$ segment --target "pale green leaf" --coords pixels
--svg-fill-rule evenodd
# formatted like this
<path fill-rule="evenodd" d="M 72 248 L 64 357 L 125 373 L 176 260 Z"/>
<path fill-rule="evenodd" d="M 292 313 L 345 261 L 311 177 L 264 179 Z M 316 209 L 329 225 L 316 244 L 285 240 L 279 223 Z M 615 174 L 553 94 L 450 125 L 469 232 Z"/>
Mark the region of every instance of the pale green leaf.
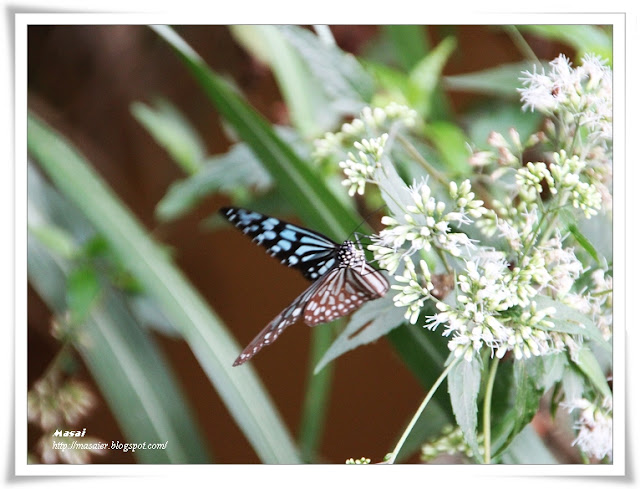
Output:
<path fill-rule="evenodd" d="M 270 25 L 238 25 L 229 27 L 236 40 L 270 67 L 275 77 L 285 102 L 293 126 L 297 128 L 305 138 L 313 138 L 318 136 L 329 128 L 337 119 L 337 115 L 327 109 L 328 101 L 318 80 L 312 76 L 305 61 L 287 42 L 276 26 Z"/>
<path fill-rule="evenodd" d="M 51 251 L 65 258 L 71 258 L 77 253 L 78 249 L 74 242 L 73 238 L 69 234 L 59 227 L 52 225 L 45 225 L 29 224 L 29 232 L 33 234 L 37 239 Z"/>
<path fill-rule="evenodd" d="M 554 457 L 553 453 L 549 450 L 534 429 L 529 423 L 512 441 L 508 448 L 504 452 L 501 458 L 501 462 L 505 464 L 536 464 L 545 465 L 558 464 L 558 460 Z"/>
<path fill-rule="evenodd" d="M 74 269 L 67 275 L 67 305 L 71 314 L 71 321 L 74 323 L 82 322 L 86 317 L 94 304 L 100 293 L 101 287 L 97 274 L 91 266 L 85 265 Z"/>
<path fill-rule="evenodd" d="M 410 92 L 408 96 L 413 108 L 425 118 L 430 116 L 433 100 L 432 100 L 441 77 L 442 71 L 451 54 L 455 49 L 457 42 L 454 37 L 447 37 L 442 41 L 428 54 L 420 61 L 416 64 L 409 74 L 409 88 Z"/>
<path fill-rule="evenodd" d="M 327 45 L 317 36 L 305 29 L 291 25 L 284 25 L 278 27 L 287 40 L 299 53 L 310 71 L 320 82 L 322 88 L 334 105 L 342 111 L 349 113 L 357 113 L 365 103 L 371 99 L 374 89 L 372 81 L 368 74 L 353 55 L 344 52 L 335 45 Z"/>
<path fill-rule="evenodd" d="M 404 323 L 404 310 L 393 305 L 392 294 L 388 294 L 383 298 L 369 302 L 364 305 L 352 315 L 346 327 L 331 345 L 315 368 L 316 373 L 320 372 L 327 364 L 339 356 L 359 346 L 372 342 L 385 335 L 390 331 Z"/>
<path fill-rule="evenodd" d="M 84 322 L 75 325 L 74 346 L 78 349 L 127 439 L 131 442 L 156 440 L 169 442 L 166 450 L 137 451 L 134 455 L 141 463 L 204 463 L 209 461 L 206 447 L 200 433 L 196 428 L 188 402 L 181 392 L 153 338 L 141 329 L 129 314 L 124 296 L 113 289 L 103 294 L 99 303 L 90 308 Z M 64 317 L 67 310 L 67 299 L 64 285 L 72 268 L 71 261 L 47 249 L 29 232 L 27 243 L 28 259 L 27 263 L 29 282 L 56 316 Z M 42 221 L 55 225 L 64 225 L 69 234 L 84 234 L 88 226 L 77 209 L 63 198 L 29 165 L 28 207 L 30 216 L 39 216 Z M 78 220 L 69 220 L 68 216 L 75 216 Z"/>
<path fill-rule="evenodd" d="M 582 58 L 583 55 L 590 53 L 601 56 L 603 58 L 612 61 L 613 54 L 612 39 L 609 33 L 608 33 L 599 26 L 584 24 L 569 25 L 565 24 L 546 24 L 544 25 L 523 25 L 518 27 L 521 31 L 539 36 L 547 39 L 560 41 L 566 43 L 575 49 L 578 53 L 578 58 Z"/>
<path fill-rule="evenodd" d="M 537 325 L 538 328 L 549 331 L 555 331 L 584 336 L 586 338 L 595 342 L 609 352 L 611 352 L 612 348 L 610 343 L 606 341 L 592 318 L 563 303 L 546 296 L 538 295 L 535 299 L 537 310 L 540 310 L 552 307 L 556 310 L 553 314 L 549 314 L 548 318 L 553 322 L 554 327 L 548 327 L 541 324 Z"/>
<path fill-rule="evenodd" d="M 177 218 L 187 213 L 196 207 L 202 200 L 217 193 L 232 194 L 239 187 L 251 188 L 259 192 L 263 192 L 273 184 L 271 178 L 246 144 L 238 143 L 223 155 L 209 158 L 198 172 L 186 179 L 177 181 L 170 186 L 166 194 L 156 206 L 156 214 L 158 218 L 165 221 Z"/>
<path fill-rule="evenodd" d="M 235 369 L 231 366 L 240 347 L 231 337 L 221 322 L 209 308 L 201 296 L 194 290 L 181 273 L 167 258 L 162 249 L 150 237 L 135 217 L 131 214 L 82 157 L 57 134 L 33 115 L 28 116 L 28 149 L 63 194 L 78 206 L 97 230 L 101 232 L 121 261 L 162 307 L 167 317 L 179 330 L 187 342 L 236 422 L 263 461 L 269 463 L 285 462 L 294 463 L 299 461 L 296 448 L 266 391 L 250 366 Z"/>
<path fill-rule="evenodd" d="M 486 150 L 491 148 L 488 142 L 489 135 L 494 131 L 509 138 L 508 132 L 512 128 L 516 129 L 522 142 L 526 141 L 535 132 L 539 129 L 542 118 L 539 113 L 524 112 L 518 103 L 506 103 L 497 104 L 494 102 L 483 105 L 475 110 L 471 110 L 465 118 L 465 126 L 469 135 L 469 142 L 473 144 L 475 149 Z"/>
<path fill-rule="evenodd" d="M 600 392 L 603 396 L 608 397 L 612 395 L 611 391 L 601 367 L 596 358 L 588 347 L 582 346 L 579 350 L 571 355 L 571 359 L 582 372 Z"/>
<path fill-rule="evenodd" d="M 197 53 L 189 46 L 169 26 L 151 26 L 174 50 L 199 83 L 201 87 L 222 115 L 244 141 L 249 145 L 271 175 L 285 199 L 295 206 L 298 214 L 306 224 L 338 240 L 342 239 L 358 227 L 360 221 L 353 210 L 343 205 L 327 186 L 315 170 L 297 156 L 292 148 L 276 134 L 271 125 L 232 90 L 227 83 L 209 69 Z"/>
<path fill-rule="evenodd" d="M 482 365 L 477 355 L 473 355 L 471 362 L 464 359 L 457 362 L 448 375 L 447 379 L 452 408 L 457 422 L 463 433 L 465 440 L 473 451 L 475 457 L 479 460 L 482 458 L 479 451 L 477 427 L 478 423 L 478 408 L 477 404 L 480 387 Z"/>
<path fill-rule="evenodd" d="M 158 99 L 153 107 L 137 102 L 131 104 L 131 112 L 138 121 L 181 167 L 188 174 L 194 173 L 201 167 L 205 153 L 205 146 L 197 132 L 182 114 L 171 104 L 166 100 Z"/>
<path fill-rule="evenodd" d="M 517 89 L 522 87 L 521 79 L 525 70 L 531 72 L 534 68 L 532 63 L 528 62 L 518 62 L 505 64 L 475 72 L 446 76 L 443 79 L 445 87 L 450 90 L 478 93 L 509 99 L 519 99 L 520 95 Z"/>
<path fill-rule="evenodd" d="M 436 147 L 441 157 L 448 167 L 449 171 L 461 175 L 469 175 L 471 168 L 469 161 L 471 154 L 468 144 L 468 137 L 458 125 L 445 121 L 434 121 L 425 126 L 425 134 L 433 146 Z"/>
<path fill-rule="evenodd" d="M 394 53 L 403 69 L 409 71 L 428 54 L 428 41 L 426 34 L 425 26 L 421 25 L 386 25 L 382 27 L 392 42 Z"/>

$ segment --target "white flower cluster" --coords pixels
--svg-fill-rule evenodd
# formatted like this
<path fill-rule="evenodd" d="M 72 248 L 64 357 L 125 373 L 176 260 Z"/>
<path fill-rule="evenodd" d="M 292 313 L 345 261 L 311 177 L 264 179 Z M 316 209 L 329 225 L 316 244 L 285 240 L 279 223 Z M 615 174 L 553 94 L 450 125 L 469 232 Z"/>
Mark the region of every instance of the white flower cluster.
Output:
<path fill-rule="evenodd" d="M 370 464 L 372 459 L 364 457 L 359 458 L 361 459 L 355 459 L 355 460 L 352 458 L 346 459 L 345 464 L 350 465 Z"/>
<path fill-rule="evenodd" d="M 540 72 L 534 67 L 533 73 L 525 72 L 523 80 L 525 87 L 520 90 L 524 108 L 538 111 L 550 117 L 544 121 L 543 130 L 530 136 L 527 141 L 522 141 L 517 131 L 511 127 L 508 138 L 494 131 L 490 134 L 488 142 L 492 149 L 474 152 L 470 159 L 471 165 L 487 167 L 497 164 L 492 171 L 487 172 L 490 178 L 495 181 L 506 174 L 509 167 L 517 169 L 521 196 L 531 202 L 541 192 L 543 180 L 548 182 L 553 196 L 565 189 L 569 194 L 571 203 L 584 212 L 588 219 L 603 207 L 611 211 L 612 139 L 612 71 L 597 56 L 585 55 L 581 66 L 574 68 L 565 56 L 562 55 L 550 63 L 550 73 Z M 527 149 L 539 150 L 550 146 L 554 161 L 548 165 L 538 162 L 527 162 L 522 159 Z"/>
<path fill-rule="evenodd" d="M 612 292 L 613 286 L 613 278 L 610 276 L 605 276 L 605 271 L 601 269 L 594 271 L 591 275 L 594 287 L 590 297 L 593 304 L 592 309 L 592 316 L 595 320 L 598 327 L 601 331 L 605 340 L 611 339 L 613 320 L 612 310 L 613 306 L 613 296 Z"/>
<path fill-rule="evenodd" d="M 393 273 L 398 267 L 401 254 L 399 250 L 410 243 L 409 249 L 404 249 L 404 256 L 409 256 L 419 250 L 428 252 L 433 246 L 456 257 L 461 255 L 463 249 L 467 250 L 476 246 L 465 233 L 451 232 L 450 223 L 466 224 L 471 222 L 469 215 L 476 217 L 482 215 L 485 210 L 482 206 L 482 201 L 474 200 L 474 193 L 470 191 L 470 184 L 468 180 L 462 183 L 459 188 L 454 182 L 450 187 L 450 195 L 455 199 L 456 207 L 448 212 L 445 203 L 437 200 L 431 195 L 431 189 L 424 180 L 406 189 L 413 203 L 405 206 L 405 214 L 400 217 L 383 216 L 382 222 L 386 227 L 374 240 L 374 244 L 369 246 L 380 266 Z"/>
<path fill-rule="evenodd" d="M 575 409 L 580 410 L 576 427 L 578 434 L 573 444 L 578 446 L 587 456 L 594 457 L 600 460 L 606 457 L 612 459 L 612 400 L 610 396 L 603 400 L 601 404 L 596 404 L 584 398 L 571 400 L 563 404 L 570 412 Z"/>
<path fill-rule="evenodd" d="M 448 184 L 448 197 L 436 197 L 425 179 L 407 187 L 390 162 L 391 152 L 384 147 L 397 139 L 386 132 L 371 138 L 371 128 L 379 130 L 392 120 L 412 125 L 416 115 L 404 107 L 392 105 L 384 109 L 366 109 L 359 118 L 343 126 L 341 134 L 328 136 L 316 144 L 317 152 L 333 152 L 348 141 L 355 147 L 339 165 L 344 171 L 350 195 L 363 194 L 367 183 L 377 184 L 391 212 L 381 220 L 384 227 L 368 247 L 380 267 L 395 275 L 393 304 L 405 311 L 404 318 L 415 325 L 428 300 L 435 304 L 438 312 L 427 318 L 425 326 L 433 331 L 443 324 L 442 334 L 450 338 L 448 346 L 455 356 L 470 359 L 484 347 L 500 359 L 509 351 L 517 359 L 553 354 L 566 349 L 573 357 L 582 346 L 582 336 L 554 331 L 556 309 L 538 296 L 546 295 L 591 314 L 605 336 L 611 332 L 610 315 L 601 320 L 595 313 L 608 310 L 610 284 L 600 275 L 601 293 L 573 295 L 576 281 L 584 275 L 584 268 L 572 249 L 563 247 L 563 239 L 555 229 L 559 212 L 571 204 L 589 218 L 600 210 L 609 173 L 597 167 L 611 160 L 602 135 L 608 134 L 606 128 L 597 125 L 611 120 L 604 106 L 594 109 L 584 105 L 596 94 L 610 97 L 610 71 L 595 57 L 586 57 L 580 69 L 573 69 L 566 58 L 561 56 L 551 64 L 551 74 L 528 74 L 522 94 L 525 107 L 541 111 L 551 116 L 545 123 L 545 129 L 524 141 L 515 129 L 510 129 L 507 138 L 493 131 L 489 139 L 493 152 L 475 153 L 475 166 L 485 166 L 481 182 L 495 183 L 504 176 L 515 176 L 496 185 L 504 194 L 487 209 L 471 190 L 471 180 Z M 474 224 L 488 237 L 497 233 L 509 244 L 500 251 L 477 245 L 461 228 Z M 553 145 L 542 161 L 524 162 L 524 154 L 537 145 Z M 456 287 L 456 297 L 443 296 L 436 285 L 438 277 L 447 277 Z M 415 158 L 439 183 L 447 182 L 420 157 Z M 411 155 L 416 152 L 410 141 L 398 138 Z M 445 274 L 428 269 L 441 261 Z"/>
<path fill-rule="evenodd" d="M 405 106 L 393 102 L 383 108 L 378 108 L 365 107 L 359 116 L 348 123 L 343 124 L 340 131 L 336 133 L 327 133 L 321 138 L 314 141 L 315 148 L 313 156 L 316 161 L 320 161 L 332 155 L 339 153 L 345 148 L 350 147 L 354 142 L 362 139 L 367 136 L 376 135 L 389 131 L 391 126 L 397 123 L 409 128 L 413 127 L 417 124 L 418 116 L 416 111 Z"/>
<path fill-rule="evenodd" d="M 29 421 L 37 424 L 44 430 L 49 430 L 57 426 L 75 424 L 92 410 L 96 402 L 95 397 L 90 390 L 84 383 L 74 380 L 63 380 L 61 374 L 53 369 L 50 374 L 36 381 L 27 396 L 27 415 Z"/>
<path fill-rule="evenodd" d="M 422 447 L 422 453 L 421 457 L 424 462 L 429 462 L 441 455 L 455 455 L 460 454 L 471 460 L 473 456 L 473 452 L 464 437 L 462 430 L 459 426 L 446 425 L 443 429 L 441 436 L 426 443 Z M 484 436 L 479 434 L 478 439 L 480 454 L 484 453 L 482 443 Z"/>
<path fill-rule="evenodd" d="M 575 255 L 573 248 L 563 248 L 562 241 L 558 231 L 556 235 L 544 243 L 540 245 L 539 249 L 544 257 L 545 266 L 550 278 L 547 282 L 547 286 L 552 289 L 558 298 L 563 298 L 572 288 L 577 278 L 583 273 L 584 269 L 582 264 Z"/>
<path fill-rule="evenodd" d="M 470 180 L 466 179 L 459 187 L 453 180 L 449 185 L 449 193 L 451 198 L 454 199 L 456 204 L 459 215 L 459 224 L 472 222 L 467 218 L 467 214 L 474 218 L 479 218 L 487 212 L 487 211 L 482 200 L 475 200 L 475 193 L 471 191 L 471 185 Z"/>
<path fill-rule="evenodd" d="M 346 160 L 339 162 L 339 165 L 343 170 L 346 177 L 342 184 L 349 187 L 349 196 L 353 196 L 356 192 L 360 195 L 364 195 L 365 186 L 367 182 L 375 183 L 374 177 L 375 171 L 381 167 L 381 159 L 384 152 L 384 148 L 388 138 L 388 134 L 384 133 L 378 138 L 365 139 L 354 142 L 354 146 L 358 151 L 357 157 L 351 152 L 348 153 Z"/>
<path fill-rule="evenodd" d="M 554 325 L 546 318 L 556 311 L 552 308 L 537 310 L 536 302 L 531 300 L 537 293 L 535 285 L 539 286 L 549 280 L 543 263 L 539 258 L 530 260 L 523 267 L 510 270 L 507 262 L 499 252 L 493 252 L 490 259 L 466 262 L 466 271 L 458 276 L 459 293 L 454 307 L 442 302 L 437 302 L 436 306 L 440 312 L 428 318 L 425 326 L 434 331 L 442 323 L 445 327 L 443 335 L 448 336 L 454 333 L 448 347 L 457 356 L 464 356 L 468 360 L 485 345 L 490 348 L 501 359 L 507 351 L 513 350 L 517 359 L 525 357 L 542 355 L 557 351 L 563 345 L 557 335 L 548 333 L 546 329 Z M 516 305 L 520 306 L 518 318 L 504 312 Z"/>
<path fill-rule="evenodd" d="M 536 110 L 546 114 L 561 113 L 568 122 L 588 128 L 595 139 L 612 139 L 612 70 L 597 56 L 588 55 L 583 58 L 582 65 L 574 68 L 566 56 L 561 55 L 550 63 L 550 73 L 545 73 L 543 69 L 539 74 L 534 66 L 533 74 L 525 71 L 523 81 L 525 88 L 519 89 L 524 109 Z"/>
<path fill-rule="evenodd" d="M 497 200 L 492 201 L 492 209 L 488 210 L 476 223 L 477 227 L 487 236 L 493 236 L 497 231 L 501 237 L 505 238 L 512 250 L 519 251 L 523 246 L 523 237 L 531 237 L 534 227 L 538 224 L 539 220 L 538 204 L 535 202 L 530 202 L 523 198 L 515 207 L 511 199 L 507 199 L 504 203 Z"/>
<path fill-rule="evenodd" d="M 431 281 L 431 275 L 428 266 L 424 260 L 420 260 L 420 268 L 422 272 L 422 279 L 418 277 L 415 266 L 410 257 L 405 257 L 405 267 L 402 275 L 395 276 L 396 281 L 405 285 L 392 285 L 391 288 L 401 292 L 394 297 L 394 305 L 401 308 L 406 307 L 405 319 L 408 319 L 411 324 L 415 324 L 426 300 L 430 298 L 430 293 L 434 289 L 434 285 Z"/>
<path fill-rule="evenodd" d="M 580 175 L 587 164 L 576 155 L 568 159 L 566 151 L 562 150 L 553 154 L 553 160 L 548 169 L 545 163 L 540 162 L 534 163 L 530 162 L 524 167 L 518 170 L 516 174 L 516 181 L 521 197 L 530 202 L 534 201 L 542 191 L 542 182 L 545 180 L 552 195 L 559 195 L 560 203 L 564 204 L 566 200 L 570 201 L 574 207 L 582 210 L 587 218 L 597 214 L 601 207 L 602 196 L 597 187 L 592 183 L 585 182 L 580 180 Z"/>
<path fill-rule="evenodd" d="M 567 293 L 562 299 L 564 303 L 591 317 L 601 332 L 605 341 L 607 341 L 611 338 L 613 325 L 612 306 L 612 296 L 613 280 L 610 275 L 605 275 L 604 269 L 597 269 L 591 273 L 591 285 L 588 290 L 581 293 Z"/>
<path fill-rule="evenodd" d="M 534 162 L 528 162 L 525 167 L 518 170 L 516 174 L 516 182 L 521 197 L 530 202 L 535 201 L 540 193 L 543 191 L 542 182 L 551 180 L 551 175 L 544 162 L 532 163 Z"/>

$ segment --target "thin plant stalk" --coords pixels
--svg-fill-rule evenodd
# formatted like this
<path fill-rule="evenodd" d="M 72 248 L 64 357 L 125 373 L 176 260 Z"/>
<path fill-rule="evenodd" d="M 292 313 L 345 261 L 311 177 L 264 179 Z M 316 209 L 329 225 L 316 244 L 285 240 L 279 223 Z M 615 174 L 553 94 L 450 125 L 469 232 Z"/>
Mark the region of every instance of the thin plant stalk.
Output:
<path fill-rule="evenodd" d="M 484 463 L 488 465 L 491 461 L 491 402 L 494 383 L 499 362 L 500 359 L 497 356 L 492 359 L 491 367 L 487 383 L 484 401 L 483 421 L 484 443 Z"/>
<path fill-rule="evenodd" d="M 394 464 L 403 446 L 424 410 L 437 390 L 454 366 L 459 362 L 462 357 L 454 359 L 445 369 L 435 382 L 429 391 L 411 420 L 408 425 L 393 451 L 385 463 Z"/>

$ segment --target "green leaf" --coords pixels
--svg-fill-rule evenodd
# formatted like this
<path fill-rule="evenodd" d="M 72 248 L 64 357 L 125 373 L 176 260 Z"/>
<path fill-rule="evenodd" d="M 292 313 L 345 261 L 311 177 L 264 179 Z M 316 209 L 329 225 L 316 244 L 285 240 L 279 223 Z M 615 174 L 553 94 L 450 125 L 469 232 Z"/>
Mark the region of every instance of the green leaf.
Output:
<path fill-rule="evenodd" d="M 168 363 L 151 337 L 138 326 L 127 313 L 126 307 L 112 292 L 106 291 L 104 305 L 91 311 L 80 332 L 81 341 L 76 346 L 127 440 L 134 443 L 169 441 L 165 450 L 138 450 L 134 454 L 139 463 L 206 463 L 210 461 L 204 441 L 193 421 L 194 417 L 183 394 L 178 389 L 176 380 L 166 366 Z M 28 241 L 28 268 L 29 282 L 52 310 L 61 313 L 65 310 L 64 301 L 60 301 L 52 284 L 64 282 L 65 266 L 57 261 L 33 240 Z"/>
<path fill-rule="evenodd" d="M 89 266 L 80 266 L 69 273 L 67 280 L 67 303 L 71 316 L 71 320 L 74 324 L 82 322 L 86 317 L 94 304 L 101 290 L 101 286 L 97 275 L 94 269 Z"/>
<path fill-rule="evenodd" d="M 202 200 L 218 192 L 232 194 L 238 186 L 253 188 L 258 192 L 265 192 L 272 184 L 272 179 L 246 144 L 240 143 L 235 145 L 224 155 L 209 158 L 201 170 L 186 179 L 175 182 L 169 188 L 166 194 L 156 206 L 156 215 L 160 220 L 167 221 L 182 216 L 196 207 Z"/>
<path fill-rule="evenodd" d="M 551 40 L 561 41 L 572 47 L 577 51 L 579 59 L 588 53 L 596 54 L 610 61 L 613 59 L 612 42 L 610 35 L 601 28 L 593 25 L 557 25 L 549 24 L 547 25 L 524 25 L 518 26 L 518 29 L 531 34 Z"/>
<path fill-rule="evenodd" d="M 380 87 L 380 89 L 374 98 L 375 102 L 373 105 L 378 106 L 383 106 L 392 101 L 404 105 L 409 105 L 407 95 L 410 91 L 408 78 L 406 74 L 382 64 L 379 64 L 372 61 L 363 61 L 364 66 Z"/>
<path fill-rule="evenodd" d="M 413 68 L 409 74 L 410 90 L 409 99 L 416 111 L 426 119 L 431 113 L 433 98 L 440 79 L 442 71 L 448 59 L 455 49 L 457 43 L 455 37 L 447 37 L 442 41 Z"/>
<path fill-rule="evenodd" d="M 592 257 L 599 267 L 606 268 L 607 266 L 607 262 L 606 258 L 603 254 L 598 252 L 595 247 L 587 237 L 583 234 L 580 231 L 575 224 L 569 224 L 567 228 L 574 238 L 587 253 Z"/>
<path fill-rule="evenodd" d="M 566 402 L 584 397 L 585 385 L 585 379 L 579 372 L 579 370 L 575 364 L 565 369 L 565 373 L 562 380 L 562 387 Z"/>
<path fill-rule="evenodd" d="M 478 418 L 478 408 L 477 404 L 480 387 L 482 365 L 477 355 L 474 354 L 471 361 L 462 360 L 457 362 L 449 374 L 447 379 L 452 408 L 457 422 L 461 429 L 465 439 L 472 450 L 476 459 L 481 460 L 482 458 L 479 451 L 477 430 Z M 451 356 L 449 362 L 454 357 Z"/>
<path fill-rule="evenodd" d="M 203 90 L 220 112 L 243 140 L 249 144 L 277 184 L 282 196 L 295 206 L 299 215 L 306 224 L 328 235 L 338 239 L 346 236 L 359 226 L 360 220 L 352 209 L 345 207 L 330 190 L 319 175 L 297 156 L 293 150 L 276 134 L 270 124 L 231 89 L 225 81 L 209 69 L 201 58 L 168 26 L 153 26 L 152 28 L 172 47 L 196 79 Z"/>
<path fill-rule="evenodd" d="M 605 212 L 601 212 L 590 219 L 582 219 L 579 224 L 580 226 L 580 231 L 584 236 L 593 246 L 601 257 L 604 258 L 607 263 L 611 263 L 613 258 L 613 226 L 612 217 Z"/>
<path fill-rule="evenodd" d="M 171 104 L 167 100 L 160 99 L 156 101 L 154 108 L 139 102 L 131 104 L 131 112 L 141 125 L 149 132 L 159 145 L 163 147 L 187 174 L 195 173 L 201 167 L 205 153 L 205 146 L 196 131 L 181 113 Z"/>
<path fill-rule="evenodd" d="M 578 351 L 571 354 L 571 359 L 574 363 L 599 391 L 603 396 L 608 397 L 612 396 L 611 390 L 608 384 L 605 376 L 596 358 L 588 347 L 582 346 Z"/>
<path fill-rule="evenodd" d="M 133 294 L 126 297 L 128 303 L 130 307 L 131 312 L 135 317 L 138 324 L 170 337 L 176 338 L 180 337 L 180 333 L 162 311 L 162 309 L 153 298 L 146 294 Z"/>
<path fill-rule="evenodd" d="M 516 464 L 520 465 L 525 464 L 538 464 L 543 465 L 558 464 L 558 461 L 550 451 L 530 424 L 528 424 L 513 440 L 507 449 L 503 453 L 501 462 L 504 464 Z"/>
<path fill-rule="evenodd" d="M 543 388 L 539 385 L 541 376 L 544 374 L 544 365 L 542 357 L 535 357 L 528 358 L 523 358 L 514 362 L 513 374 L 514 376 L 513 386 L 515 387 L 515 399 L 514 409 L 516 416 L 516 423 L 514 431 L 519 432 L 523 427 L 527 425 L 538 410 L 541 397 L 544 392 Z"/>
<path fill-rule="evenodd" d="M 443 77 L 444 85 L 449 90 L 477 93 L 509 99 L 519 99 L 520 95 L 516 88 L 522 88 L 522 82 L 518 79 L 522 78 L 524 71 L 533 71 L 533 65 L 530 61 L 504 64 L 491 68 L 479 71 L 457 75 L 452 75 Z M 493 108 L 498 108 L 494 104 Z"/>
<path fill-rule="evenodd" d="M 374 92 L 373 82 L 368 74 L 353 55 L 344 52 L 335 45 L 328 45 L 310 31 L 293 25 L 282 25 L 277 27 L 290 44 L 296 49 L 315 78 L 320 81 L 320 85 L 334 106 L 345 113 L 356 113 L 360 111 L 364 104 L 371 100 Z"/>
<path fill-rule="evenodd" d="M 296 449 L 273 404 L 250 365 L 236 370 L 231 366 L 239 347 L 200 295 L 191 287 L 182 274 L 168 259 L 162 248 L 153 241 L 138 221 L 92 169 L 80 154 L 45 124 L 30 114 L 28 120 L 28 149 L 63 194 L 82 209 L 87 218 L 104 237 L 122 262 L 155 300 L 162 305 L 165 314 L 182 334 L 234 419 L 249 441 L 262 461 L 269 463 L 295 463 L 299 461 Z"/>
<path fill-rule="evenodd" d="M 492 454 L 494 458 L 498 457 L 504 450 L 508 448 L 513 440 L 529 423 L 539 408 L 539 403 L 544 391 L 539 386 L 539 380 L 544 372 L 544 366 L 540 357 L 532 357 L 514 361 L 512 373 L 513 379 L 511 384 L 512 390 L 508 396 L 513 402 L 513 407 L 497 418 L 492 415 L 492 422 L 494 426 L 492 430 Z"/>
<path fill-rule="evenodd" d="M 611 344 L 605 340 L 601 332 L 598 328 L 593 319 L 581 313 L 575 309 L 565 304 L 546 296 L 538 295 L 535 300 L 538 311 L 552 306 L 556 311 L 548 317 L 554 324 L 553 328 L 542 325 L 536 326 L 542 330 L 561 332 L 583 336 L 587 339 L 594 341 L 611 354 L 612 348 Z"/>
<path fill-rule="evenodd" d="M 568 364 L 566 355 L 559 353 L 556 354 L 546 355 L 541 357 L 542 365 L 541 374 L 537 380 L 537 387 L 545 393 L 563 379 Z"/>
<path fill-rule="evenodd" d="M 62 257 L 67 259 L 72 257 L 79 251 L 74 241 L 72 236 L 59 227 L 52 225 L 33 225 L 29 222 L 29 232 L 33 234 L 37 239 L 51 251 L 58 254 Z"/>
<path fill-rule="evenodd" d="M 506 137 L 510 128 L 515 128 L 520 136 L 521 141 L 526 141 L 540 126 L 542 119 L 539 113 L 523 112 L 519 103 L 505 103 L 498 104 L 493 101 L 467 113 L 464 119 L 464 127 L 466 127 L 470 142 L 478 149 L 485 150 L 491 149 L 487 139 L 493 131 L 500 133 Z"/>
<path fill-rule="evenodd" d="M 313 138 L 325 131 L 336 121 L 337 115 L 322 109 L 327 107 L 328 102 L 317 79 L 313 78 L 298 53 L 289 45 L 275 25 L 240 25 L 229 27 L 236 40 L 270 67 L 275 77 L 287 107 L 292 123 L 302 134 L 306 138 Z"/>
<path fill-rule="evenodd" d="M 428 54 L 428 44 L 424 25 L 386 25 L 382 27 L 390 39 L 394 48 L 394 53 L 400 64 L 403 69 L 408 72 L 420 61 Z"/>
<path fill-rule="evenodd" d="M 333 340 L 334 336 L 334 328 L 327 325 L 316 329 L 312 338 L 310 359 L 307 372 L 305 395 L 302 407 L 298 441 L 302 460 L 306 463 L 312 463 L 317 461 L 319 448 L 322 438 L 326 417 L 333 377 L 333 365 L 329 365 L 320 372 L 314 371 L 314 367 L 320 359 Z M 345 321 L 337 321 L 338 324 Z"/>
<path fill-rule="evenodd" d="M 319 372 L 330 362 L 341 355 L 359 346 L 372 342 L 385 335 L 390 331 L 404 323 L 404 311 L 394 306 L 391 293 L 385 297 L 366 303 L 352 315 L 346 327 L 325 353 L 315 368 L 315 373 Z"/>
<path fill-rule="evenodd" d="M 84 322 L 76 327 L 75 344 L 127 440 L 132 442 L 157 440 L 169 442 L 165 450 L 138 450 L 134 455 L 140 463 L 205 463 L 210 461 L 201 432 L 196 427 L 188 401 L 180 391 L 164 357 L 151 336 L 144 332 L 128 313 L 128 309 L 122 295 L 107 289 L 99 306 L 91 308 Z M 29 231 L 27 243 L 28 258 L 27 265 L 29 282 L 55 315 L 62 316 L 67 309 L 64 284 L 72 269 L 71 262 L 47 249 Z M 29 216 L 37 215 L 53 225 L 61 224 L 60 216 L 77 215 L 77 209 L 58 195 L 30 165 L 28 199 Z M 68 222 L 74 229 L 65 229 L 75 234 L 77 227 L 85 228 L 86 224 L 81 220 Z"/>
<path fill-rule="evenodd" d="M 445 121 L 433 121 L 425 126 L 425 135 L 436 148 L 447 166 L 450 172 L 463 176 L 470 174 L 471 167 L 468 161 L 470 156 L 470 151 L 467 143 L 468 139 L 467 135 L 455 124 Z"/>

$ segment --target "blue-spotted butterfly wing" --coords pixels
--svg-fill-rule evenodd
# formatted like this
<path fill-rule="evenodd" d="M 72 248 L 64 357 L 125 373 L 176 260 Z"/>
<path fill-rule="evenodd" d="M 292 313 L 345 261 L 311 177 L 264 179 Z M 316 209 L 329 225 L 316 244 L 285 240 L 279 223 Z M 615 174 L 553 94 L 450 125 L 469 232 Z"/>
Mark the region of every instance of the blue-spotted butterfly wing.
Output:
<path fill-rule="evenodd" d="M 265 346 L 274 342 L 284 329 L 294 323 L 304 315 L 306 307 L 310 299 L 328 280 L 331 281 L 334 276 L 340 273 L 342 269 L 334 268 L 321 279 L 315 282 L 309 287 L 267 325 L 251 342 L 241 353 L 235 361 L 233 366 L 237 366 L 242 364 L 249 360 Z"/>
<path fill-rule="evenodd" d="M 389 284 L 381 273 L 363 261 L 357 266 L 349 266 L 349 262 L 340 263 L 339 253 L 342 249 L 346 254 L 353 253 L 351 248 L 344 249 L 344 244 L 340 245 L 319 233 L 246 209 L 229 207 L 221 209 L 222 215 L 243 232 L 253 238 L 255 242 L 265 247 L 269 253 L 285 264 L 301 271 L 306 278 L 315 281 L 258 334 L 236 359 L 233 366 L 241 365 L 250 359 L 265 346 L 274 342 L 284 329 L 302 317 L 307 324 L 311 326 L 330 321 L 346 315 L 361 306 L 363 302 L 384 296 L 389 288 Z"/>
<path fill-rule="evenodd" d="M 305 308 L 304 319 L 305 323 L 310 326 L 328 322 L 347 315 L 361 306 L 364 302 L 383 297 L 389 289 L 389 284 L 383 275 L 366 262 L 362 268 L 340 268 L 338 273 L 324 279 L 321 284 L 309 298 Z"/>
<path fill-rule="evenodd" d="M 383 275 L 377 270 L 365 263 L 362 270 L 346 267 L 332 269 L 325 275 L 315 282 L 297 298 L 264 328 L 241 353 L 232 366 L 238 366 L 249 360 L 264 347 L 274 342 L 284 329 L 303 317 L 306 324 L 312 326 L 331 321 L 348 314 L 359 307 L 366 301 L 376 299 L 385 295 L 389 288 L 389 284 Z"/>
<path fill-rule="evenodd" d="M 251 210 L 233 207 L 227 207 L 220 210 L 222 215 L 245 234 L 252 237 L 254 241 L 267 249 L 268 253 L 277 258 L 285 265 L 299 270 L 309 280 L 316 280 L 337 265 L 337 251 L 339 245 L 320 233 L 288 223 L 273 217 L 267 216 Z"/>

